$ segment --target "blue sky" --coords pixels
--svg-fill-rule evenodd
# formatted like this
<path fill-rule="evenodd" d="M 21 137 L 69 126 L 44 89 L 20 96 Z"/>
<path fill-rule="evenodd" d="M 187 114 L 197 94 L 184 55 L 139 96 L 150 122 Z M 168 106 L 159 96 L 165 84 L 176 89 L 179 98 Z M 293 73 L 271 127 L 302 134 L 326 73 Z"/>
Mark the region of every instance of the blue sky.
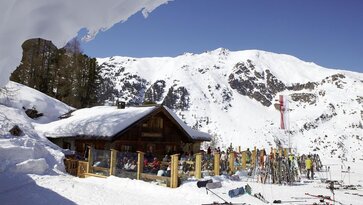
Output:
<path fill-rule="evenodd" d="M 176 56 L 187 52 L 198 53 L 222 47 L 232 50 L 256 49 L 293 55 L 305 61 L 314 62 L 324 67 L 344 69 L 363 72 L 363 1 L 359 0 L 265 0 L 175 0 L 159 7 L 145 19 L 140 12 L 136 14 L 123 23 L 119 23 L 107 31 L 99 33 L 94 40 L 82 44 L 84 52 L 88 55 L 94 57 L 105 57 L 118 55 L 136 57 L 167 56 Z"/>

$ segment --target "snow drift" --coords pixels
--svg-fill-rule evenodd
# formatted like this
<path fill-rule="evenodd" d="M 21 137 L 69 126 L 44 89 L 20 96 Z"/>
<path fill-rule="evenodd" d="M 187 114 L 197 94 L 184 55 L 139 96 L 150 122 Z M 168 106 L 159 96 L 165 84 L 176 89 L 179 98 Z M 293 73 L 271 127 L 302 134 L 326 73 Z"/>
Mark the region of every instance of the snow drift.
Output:
<path fill-rule="evenodd" d="M 57 120 L 59 116 L 74 108 L 68 106 L 61 102 L 35 90 L 17 83 L 10 82 L 5 86 L 6 90 L 1 91 L 0 96 L 0 162 L 0 174 L 5 172 L 43 174 L 51 174 L 58 173 L 64 169 L 62 160 L 64 156 L 60 148 L 56 146 L 43 137 L 38 135 L 35 131 L 33 125 L 35 123 L 43 123 Z M 45 115 L 36 119 L 32 119 L 27 116 L 23 107 L 30 108 L 34 107 L 40 112 Z M 9 131 L 17 125 L 20 129 L 19 136 L 13 136 Z"/>

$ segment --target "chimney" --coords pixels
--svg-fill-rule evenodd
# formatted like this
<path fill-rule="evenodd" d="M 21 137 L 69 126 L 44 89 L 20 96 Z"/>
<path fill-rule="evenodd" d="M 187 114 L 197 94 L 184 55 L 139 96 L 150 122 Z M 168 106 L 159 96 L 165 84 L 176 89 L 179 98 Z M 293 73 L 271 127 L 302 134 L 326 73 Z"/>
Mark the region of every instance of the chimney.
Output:
<path fill-rule="evenodd" d="M 116 104 L 117 104 L 117 108 L 120 109 L 125 109 L 126 103 L 123 101 L 117 101 Z"/>

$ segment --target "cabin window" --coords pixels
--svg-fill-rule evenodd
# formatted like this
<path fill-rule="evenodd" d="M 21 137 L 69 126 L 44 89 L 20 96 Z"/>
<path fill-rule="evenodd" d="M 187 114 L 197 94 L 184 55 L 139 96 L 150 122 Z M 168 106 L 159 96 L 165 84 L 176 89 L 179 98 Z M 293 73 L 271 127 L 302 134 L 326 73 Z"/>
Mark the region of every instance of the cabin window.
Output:
<path fill-rule="evenodd" d="M 149 152 L 153 153 L 155 151 L 156 145 L 157 144 L 147 144 L 146 148 L 147 146 L 147 152 Z"/>
<path fill-rule="evenodd" d="M 178 150 L 176 150 L 176 146 L 174 145 L 166 145 L 165 148 L 166 153 L 171 154 L 169 153 L 174 153 Z"/>
<path fill-rule="evenodd" d="M 84 159 L 88 159 L 89 150 L 89 146 L 91 145 L 88 144 L 84 144 Z"/>
<path fill-rule="evenodd" d="M 104 150 L 105 148 L 105 144 L 101 142 L 99 143 L 94 143 L 94 147 L 95 149 Z"/>
<path fill-rule="evenodd" d="M 132 150 L 132 146 L 128 145 L 121 145 L 121 151 L 124 152 L 131 152 Z"/>
<path fill-rule="evenodd" d="M 71 143 L 67 142 L 63 142 L 63 147 L 61 148 L 65 149 L 69 149 L 70 151 L 71 147 Z"/>
<path fill-rule="evenodd" d="M 163 118 L 159 117 L 154 117 L 152 118 L 146 122 L 144 124 L 143 122 L 143 127 L 148 128 L 155 128 L 162 129 L 163 127 Z"/>

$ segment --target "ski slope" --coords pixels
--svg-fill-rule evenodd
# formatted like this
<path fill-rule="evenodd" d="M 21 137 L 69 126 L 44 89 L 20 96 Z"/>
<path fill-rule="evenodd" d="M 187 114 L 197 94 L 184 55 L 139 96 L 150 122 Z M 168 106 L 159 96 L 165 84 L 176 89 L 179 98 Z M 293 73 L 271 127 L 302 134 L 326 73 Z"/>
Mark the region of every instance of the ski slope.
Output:
<path fill-rule="evenodd" d="M 223 203 L 223 200 L 204 188 L 198 188 L 195 180 L 191 180 L 174 189 L 164 187 L 150 183 L 141 181 L 114 177 L 108 177 L 107 179 L 95 178 L 89 178 L 83 179 L 65 175 L 59 175 L 55 176 L 47 175 L 18 175 L 14 176 L 0 175 L 1 184 L 0 187 L 0 199 L 3 204 L 80 204 L 98 205 L 103 204 L 141 205 L 145 204 L 154 205 L 165 204 L 186 205 L 184 204 L 197 205 L 218 202 Z M 256 205 L 266 204 L 247 194 L 242 195 L 235 198 L 231 198 L 227 195 L 229 190 L 249 184 L 252 188 L 252 193 L 261 193 L 272 204 L 273 200 L 290 201 L 295 201 L 283 204 L 312 204 L 320 201 L 318 199 L 307 197 L 305 193 L 328 196 L 333 197 L 331 192 L 326 188 L 326 184 L 321 184 L 318 179 L 313 182 L 299 183 L 293 186 L 281 185 L 262 184 L 254 182 L 251 178 L 243 177 L 241 181 L 231 181 L 223 177 L 212 177 L 213 181 L 222 181 L 222 188 L 214 189 L 212 191 L 225 200 L 234 203 L 244 203 Z M 346 192 L 362 194 L 363 190 L 335 190 L 335 199 L 344 204 L 351 204 L 356 205 L 361 204 L 362 197 L 353 195 L 345 194 Z M 362 179 L 363 175 L 362 168 L 363 162 L 350 164 L 352 172 L 350 175 L 344 174 L 344 181 L 346 184 L 363 185 Z M 341 180 L 340 167 L 331 164 L 331 173 L 332 179 Z M 325 177 L 329 173 L 315 173 L 319 177 Z M 338 164 L 334 160 L 333 164 Z"/>
<path fill-rule="evenodd" d="M 283 145 L 288 147 L 288 138 L 291 138 L 292 146 L 298 151 L 315 152 L 332 157 L 363 159 L 363 152 L 361 148 L 363 144 L 363 74 L 349 71 L 325 68 L 310 62 L 305 62 L 293 56 L 256 50 L 232 51 L 222 48 L 198 54 L 187 53 L 174 57 L 135 58 L 115 56 L 107 58 L 97 58 L 98 62 L 102 67 L 104 77 L 109 78 L 120 93 L 117 97 L 129 103 L 142 103 L 148 91 L 156 92 L 156 103 L 165 103 L 165 99 L 171 96 L 176 99 L 175 103 L 182 105 L 172 108 L 187 124 L 214 135 L 221 147 L 227 147 L 232 143 L 234 147 L 241 145 L 243 149 L 257 146 L 267 148 L 275 145 L 278 140 Z M 280 113 L 273 105 L 280 95 L 288 96 L 290 110 L 287 114 L 288 128 L 292 135 L 280 129 Z M 272 104 L 267 106 L 257 99 L 262 96 L 273 98 L 267 100 Z M 230 79 L 238 79 L 238 83 L 232 84 Z M 276 89 L 280 83 L 284 85 L 284 89 Z M 270 74 L 275 82 L 267 81 Z M 299 89 L 299 85 L 306 86 Z M 249 91 L 251 94 L 242 94 Z"/>

